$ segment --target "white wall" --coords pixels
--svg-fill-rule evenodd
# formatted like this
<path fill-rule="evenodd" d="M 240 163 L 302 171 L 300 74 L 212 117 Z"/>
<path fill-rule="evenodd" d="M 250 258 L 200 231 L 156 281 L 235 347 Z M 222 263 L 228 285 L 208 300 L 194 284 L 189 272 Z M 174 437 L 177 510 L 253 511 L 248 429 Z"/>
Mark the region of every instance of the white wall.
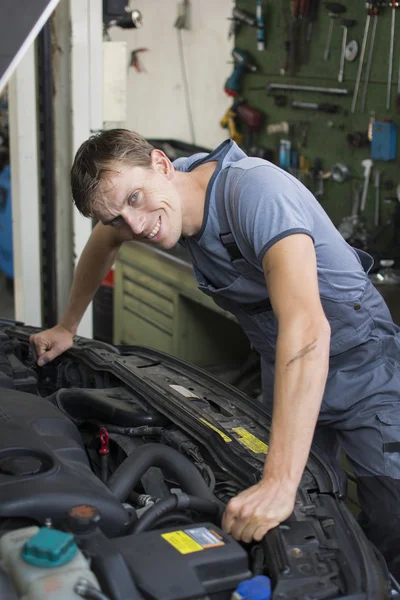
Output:
<path fill-rule="evenodd" d="M 133 66 L 128 70 L 128 95 L 127 122 L 123 125 L 149 138 L 154 137 L 175 139 L 187 142 L 192 142 L 186 107 L 178 43 L 178 33 L 174 25 L 178 12 L 178 0 L 130 0 L 130 6 L 141 11 L 143 19 L 143 27 L 136 30 L 123 30 L 114 27 L 109 30 L 112 41 L 127 41 L 129 58 L 131 49 L 142 47 L 148 48 L 147 52 L 140 53 L 139 60 L 145 69 L 144 73 L 137 73 Z M 190 0 L 190 30 L 182 30 L 183 47 L 194 126 L 196 144 L 211 148 L 216 146 L 227 137 L 227 131 L 220 127 L 219 121 L 233 100 L 224 93 L 224 82 L 233 69 L 231 53 L 234 38 L 228 40 L 229 20 L 233 5 L 232 0 Z"/>

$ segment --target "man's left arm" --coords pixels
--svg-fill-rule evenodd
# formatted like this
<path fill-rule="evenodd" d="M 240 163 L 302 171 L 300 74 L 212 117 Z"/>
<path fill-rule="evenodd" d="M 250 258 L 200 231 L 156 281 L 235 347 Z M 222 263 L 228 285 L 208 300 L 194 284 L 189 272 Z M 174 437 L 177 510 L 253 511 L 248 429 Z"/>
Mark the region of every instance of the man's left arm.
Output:
<path fill-rule="evenodd" d="M 278 321 L 278 332 L 275 371 L 273 415 L 269 449 L 261 481 L 243 492 L 229 502 L 223 520 L 224 531 L 248 543 L 252 539 L 260 540 L 266 532 L 290 516 L 293 510 L 296 494 L 308 457 L 327 379 L 329 360 L 330 328 L 322 307 L 319 294 L 315 251 L 311 237 L 305 234 L 292 234 L 275 243 L 264 255 L 263 267 L 271 304 Z"/>

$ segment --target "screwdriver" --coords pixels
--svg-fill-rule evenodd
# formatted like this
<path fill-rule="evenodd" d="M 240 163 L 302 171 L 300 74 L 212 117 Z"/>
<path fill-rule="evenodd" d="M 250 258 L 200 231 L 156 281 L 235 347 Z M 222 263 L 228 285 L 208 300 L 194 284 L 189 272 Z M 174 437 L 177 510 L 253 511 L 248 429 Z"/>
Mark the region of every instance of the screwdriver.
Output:
<path fill-rule="evenodd" d="M 328 60 L 329 56 L 331 42 L 333 29 L 334 20 L 338 18 L 340 14 L 346 12 L 346 7 L 342 4 L 335 2 L 326 2 L 325 5 L 329 12 L 330 23 L 329 26 L 327 41 L 323 57 L 325 61 Z"/>
<path fill-rule="evenodd" d="M 338 80 L 340 83 L 343 82 L 344 68 L 345 53 L 346 49 L 348 29 L 352 27 L 356 24 L 356 20 L 352 19 L 342 19 L 341 24 L 343 29 L 342 48 L 340 62 L 340 67 L 339 71 Z"/>
<path fill-rule="evenodd" d="M 388 81 L 387 84 L 387 92 L 386 109 L 388 110 L 390 109 L 391 95 L 392 77 L 393 63 L 394 41 L 395 33 L 395 26 L 396 8 L 398 4 L 395 0 L 391 0 L 392 9 L 391 30 L 390 40 L 389 59 Z"/>

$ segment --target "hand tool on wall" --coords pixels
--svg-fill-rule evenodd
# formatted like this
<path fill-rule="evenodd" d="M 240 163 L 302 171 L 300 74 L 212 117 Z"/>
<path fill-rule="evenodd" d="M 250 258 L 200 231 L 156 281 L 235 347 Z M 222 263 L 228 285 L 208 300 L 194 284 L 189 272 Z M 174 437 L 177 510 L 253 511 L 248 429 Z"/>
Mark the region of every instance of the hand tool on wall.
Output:
<path fill-rule="evenodd" d="M 138 48 L 133 50 L 132 49 L 130 56 L 130 62 L 129 67 L 134 67 L 136 71 L 140 73 L 144 71 L 143 67 L 140 61 L 139 60 L 138 54 L 142 52 L 148 51 L 148 49 L 146 48 Z"/>
<path fill-rule="evenodd" d="M 291 75 L 295 75 L 297 71 L 298 66 L 300 62 L 300 18 L 299 20 L 300 12 L 300 0 L 290 0 L 291 16 L 290 38 L 289 49 L 289 63 L 290 71 Z"/>
<path fill-rule="evenodd" d="M 365 52 L 367 43 L 369 29 L 371 17 L 371 9 L 373 6 L 372 2 L 367 4 L 367 15 L 364 30 L 361 52 L 359 64 L 356 78 L 356 82 L 354 90 L 352 103 L 351 108 L 351 112 L 354 113 L 356 107 L 358 95 L 359 88 L 361 80 L 362 73 L 364 61 Z"/>
<path fill-rule="evenodd" d="M 325 2 L 325 5 L 329 12 L 329 17 L 330 21 L 329 26 L 327 40 L 323 56 L 324 60 L 328 60 L 329 56 L 332 36 L 333 30 L 334 21 L 339 17 L 339 15 L 344 13 L 347 9 L 343 4 L 335 2 Z"/>
<path fill-rule="evenodd" d="M 364 79 L 364 86 L 362 99 L 361 106 L 361 112 L 364 112 L 365 108 L 366 99 L 372 61 L 376 32 L 377 25 L 379 12 L 379 6 L 373 4 L 369 10 L 370 16 L 373 16 L 373 26 L 371 34 L 371 38 L 369 44 L 369 49 L 367 62 L 366 71 Z"/>
<path fill-rule="evenodd" d="M 359 50 L 359 48 L 358 44 L 356 40 L 351 40 L 351 41 L 347 43 L 345 50 L 345 58 L 348 62 L 352 62 L 357 58 Z"/>
<path fill-rule="evenodd" d="M 310 169 L 310 173 L 312 178 L 312 182 L 314 187 L 314 195 L 317 199 L 323 196 L 324 190 L 323 170 L 321 158 L 315 158 L 311 168 Z"/>
<path fill-rule="evenodd" d="M 340 111 L 341 107 L 335 104 L 321 103 L 316 103 L 297 101 L 292 101 L 291 106 L 295 109 L 305 109 L 314 110 L 331 114 L 334 114 Z"/>
<path fill-rule="evenodd" d="M 342 45 L 341 55 L 340 60 L 340 65 L 338 77 L 338 80 L 340 83 L 343 82 L 344 70 L 344 65 L 345 57 L 347 42 L 348 29 L 352 28 L 356 24 L 356 20 L 352 19 L 341 19 L 341 26 L 343 30 Z"/>
<path fill-rule="evenodd" d="M 242 24 L 252 27 L 257 27 L 257 20 L 255 16 L 246 11 L 240 9 L 235 6 L 232 11 L 231 24 L 229 32 L 228 37 L 229 38 L 236 34 L 239 26 Z"/>
<path fill-rule="evenodd" d="M 396 10 L 400 4 L 395 0 L 391 0 L 390 4 L 392 9 L 391 22 L 390 44 L 389 51 L 389 62 L 388 73 L 387 90 L 386 109 L 390 110 L 391 98 L 392 76 L 393 66 L 394 40 L 395 36 L 395 28 Z"/>
<path fill-rule="evenodd" d="M 253 144 L 253 134 L 259 132 L 263 126 L 265 121 L 265 114 L 260 110 L 254 107 L 252 107 L 243 101 L 235 103 L 235 111 L 239 120 L 243 126 L 244 132 L 244 147 L 248 150 Z"/>
<path fill-rule="evenodd" d="M 237 115 L 233 107 L 232 107 L 227 110 L 225 114 L 220 121 L 220 126 L 223 128 L 228 128 L 229 132 L 229 137 L 239 145 L 241 145 L 243 141 L 243 135 L 237 130 L 236 123 L 235 118 L 236 120 Z"/>
<path fill-rule="evenodd" d="M 343 218 L 338 226 L 338 230 L 346 241 L 350 244 L 364 250 L 367 248 L 367 233 L 364 221 L 359 215 L 361 186 L 358 180 L 354 180 L 352 183 L 352 187 L 353 201 L 351 214 Z"/>
<path fill-rule="evenodd" d="M 361 212 L 364 212 L 366 204 L 367 196 L 371 173 L 373 165 L 373 161 L 370 159 L 366 159 L 361 162 L 364 172 L 364 181 L 360 208 Z"/>
<path fill-rule="evenodd" d="M 225 83 L 225 92 L 231 96 L 235 96 L 240 92 L 241 81 L 245 71 L 256 72 L 258 69 L 249 53 L 248 52 L 238 48 L 234 48 L 232 51 L 232 55 L 234 59 L 234 69 L 232 73 Z"/>
<path fill-rule="evenodd" d="M 327 94 L 342 96 L 346 96 L 349 94 L 349 90 L 344 88 L 333 88 L 314 86 L 308 86 L 292 84 L 271 83 L 267 83 L 266 88 L 268 93 L 272 92 L 276 90 L 295 91 L 311 92 Z M 250 88 L 253 90 L 258 90 L 261 88 Z"/>
<path fill-rule="evenodd" d="M 395 103 L 396 111 L 397 115 L 400 115 L 400 59 L 399 62 L 398 80 L 397 87 L 397 93 Z"/>
<path fill-rule="evenodd" d="M 308 22 L 307 39 L 308 44 L 311 41 L 313 24 L 317 20 L 318 16 L 319 0 L 309 0 Z"/>
<path fill-rule="evenodd" d="M 374 226 L 378 227 L 379 226 L 380 216 L 380 183 L 381 173 L 379 170 L 375 170 L 374 175 L 375 198 Z"/>
<path fill-rule="evenodd" d="M 263 0 L 257 0 L 256 7 L 256 13 L 257 35 L 257 50 L 262 52 L 265 48 L 265 34 L 264 25 L 263 4 Z"/>

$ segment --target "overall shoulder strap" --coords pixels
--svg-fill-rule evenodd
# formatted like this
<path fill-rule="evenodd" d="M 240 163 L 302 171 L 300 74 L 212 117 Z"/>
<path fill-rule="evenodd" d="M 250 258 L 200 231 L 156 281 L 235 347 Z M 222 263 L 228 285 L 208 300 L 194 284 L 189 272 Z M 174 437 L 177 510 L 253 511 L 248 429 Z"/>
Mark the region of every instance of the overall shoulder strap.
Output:
<path fill-rule="evenodd" d="M 222 244 L 226 249 L 230 257 L 232 264 L 240 274 L 248 273 L 255 268 L 245 259 L 233 234 L 231 226 L 229 222 L 225 195 L 222 193 L 216 193 L 216 209 L 218 218 L 219 230 L 220 231 L 219 236 Z"/>

